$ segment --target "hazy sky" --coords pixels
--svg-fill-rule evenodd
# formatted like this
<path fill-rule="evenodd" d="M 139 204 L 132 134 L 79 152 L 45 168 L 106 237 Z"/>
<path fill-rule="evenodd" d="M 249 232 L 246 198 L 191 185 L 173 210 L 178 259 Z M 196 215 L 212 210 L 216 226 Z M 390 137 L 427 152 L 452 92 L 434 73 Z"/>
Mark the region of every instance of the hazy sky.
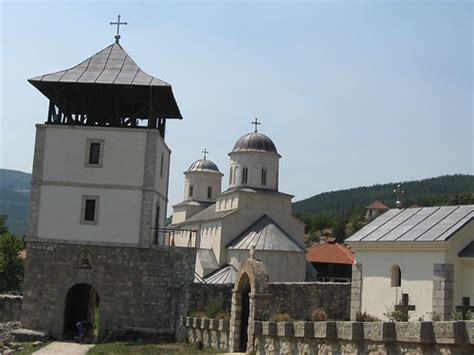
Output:
<path fill-rule="evenodd" d="M 35 125 L 46 120 L 48 104 L 46 98 L 25 80 L 32 77 L 71 67 L 112 43 L 115 29 L 108 24 L 120 13 L 128 25 L 121 30 L 123 47 L 143 70 L 172 84 L 184 120 L 168 120 L 166 141 L 172 150 L 170 204 L 178 203 L 183 197 L 184 170 L 207 148 L 212 159 L 224 174 L 223 187 L 228 187 L 228 153 L 240 136 L 252 130 L 251 120 L 257 116 L 261 122 L 260 131 L 271 137 L 282 157 L 280 164 L 280 189 L 295 195 L 295 201 L 325 191 L 402 180 L 416 179 L 454 173 L 473 173 L 473 8 L 470 1 L 397 1 L 286 2 L 282 1 L 144 2 L 1 2 L 1 127 L 0 167 L 31 172 Z"/>

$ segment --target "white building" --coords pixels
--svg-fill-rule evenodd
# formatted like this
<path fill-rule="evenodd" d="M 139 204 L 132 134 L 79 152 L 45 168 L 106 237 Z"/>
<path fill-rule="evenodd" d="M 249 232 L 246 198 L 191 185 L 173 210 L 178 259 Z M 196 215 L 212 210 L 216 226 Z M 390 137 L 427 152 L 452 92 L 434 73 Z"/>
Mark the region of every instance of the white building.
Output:
<path fill-rule="evenodd" d="M 403 292 L 409 296 L 409 304 L 416 306 L 411 319 L 423 318 L 429 320 L 434 312 L 443 319 L 449 319 L 454 308 L 469 300 L 472 306 L 474 299 L 474 205 L 397 209 L 391 209 L 370 223 L 346 240 L 355 252 L 357 263 L 353 269 L 352 318 L 358 310 L 365 311 L 384 320 L 386 311 L 400 304 Z"/>
<path fill-rule="evenodd" d="M 197 278 L 205 278 L 207 282 L 233 282 L 233 277 L 241 262 L 249 257 L 250 250 L 255 247 L 255 257 L 263 261 L 267 269 L 271 281 L 304 281 L 306 265 L 304 243 L 304 224 L 294 217 L 291 212 L 291 200 L 293 196 L 278 191 L 279 169 L 279 161 L 281 157 L 271 139 L 263 134 L 255 132 L 242 136 L 235 144 L 229 155 L 229 188 L 221 193 L 221 179 L 223 175 L 214 163 L 206 159 L 195 161 L 185 173 L 184 201 L 175 206 L 171 228 L 186 230 L 175 232 L 174 245 L 195 247 L 199 248 L 196 264 Z"/>

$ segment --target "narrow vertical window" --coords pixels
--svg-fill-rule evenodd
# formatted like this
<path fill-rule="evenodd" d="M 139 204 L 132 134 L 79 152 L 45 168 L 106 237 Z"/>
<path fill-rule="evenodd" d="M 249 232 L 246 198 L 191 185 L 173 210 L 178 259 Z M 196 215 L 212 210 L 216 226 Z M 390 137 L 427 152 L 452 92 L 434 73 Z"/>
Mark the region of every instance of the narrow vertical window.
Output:
<path fill-rule="evenodd" d="M 100 143 L 91 143 L 90 145 L 89 160 L 89 164 L 99 164 L 100 154 Z"/>
<path fill-rule="evenodd" d="M 239 168 L 237 165 L 234 169 L 233 174 L 233 183 L 235 186 L 237 179 L 237 177 L 239 172 Z"/>
<path fill-rule="evenodd" d="M 241 183 L 243 184 L 247 184 L 248 180 L 248 168 L 246 167 L 245 166 L 242 170 L 242 176 Z"/>
<path fill-rule="evenodd" d="M 193 185 L 191 185 L 189 186 L 188 197 L 193 197 Z"/>
<path fill-rule="evenodd" d="M 207 193 L 207 198 L 210 198 L 208 199 L 212 198 L 212 186 L 208 186 Z"/>
<path fill-rule="evenodd" d="M 154 245 L 158 245 L 159 227 L 160 209 L 159 203 L 158 205 L 157 203 L 156 209 L 155 222 Z"/>
<path fill-rule="evenodd" d="M 229 177 L 229 184 L 230 186 L 233 182 L 233 167 L 230 168 Z"/>
<path fill-rule="evenodd" d="M 161 179 L 163 177 L 164 161 L 164 155 L 162 151 L 161 153 L 160 169 L 160 175 Z"/>
<path fill-rule="evenodd" d="M 266 183 L 267 177 L 267 172 L 266 168 L 262 168 L 261 175 L 261 184 L 262 186 L 266 186 L 267 182 Z"/>
<path fill-rule="evenodd" d="M 97 224 L 98 220 L 98 212 L 99 196 L 82 196 L 81 218 L 80 220 L 81 224 Z"/>
<path fill-rule="evenodd" d="M 398 265 L 394 265 L 390 268 L 391 276 L 391 287 L 400 287 L 401 285 L 401 270 L 399 266 Z"/>

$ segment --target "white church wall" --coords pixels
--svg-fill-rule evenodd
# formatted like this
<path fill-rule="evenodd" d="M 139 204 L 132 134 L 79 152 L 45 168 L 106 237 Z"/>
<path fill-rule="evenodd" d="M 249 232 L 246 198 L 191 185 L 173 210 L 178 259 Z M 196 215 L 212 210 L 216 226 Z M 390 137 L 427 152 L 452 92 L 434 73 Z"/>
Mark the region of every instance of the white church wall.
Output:
<path fill-rule="evenodd" d="M 445 255 L 443 250 L 416 250 L 415 246 L 401 250 L 382 250 L 378 249 L 370 250 L 355 248 L 357 263 L 362 263 L 362 298 L 361 311 L 365 311 L 382 319 L 386 319 L 384 314 L 389 309 L 400 302 L 401 293 L 408 293 L 410 304 L 415 305 L 416 309 L 412 316 L 412 320 L 422 316 L 429 320 L 432 309 L 433 269 L 434 263 L 444 263 Z M 398 265 L 401 270 L 401 287 L 391 287 L 391 274 L 390 269 L 393 265 Z"/>
<path fill-rule="evenodd" d="M 43 185 L 41 188 L 40 211 L 38 225 L 38 238 L 45 239 L 60 239 L 74 241 L 89 241 L 136 244 L 139 240 L 139 236 L 141 201 L 141 190 L 101 189 L 81 187 Z M 81 224 L 82 204 L 83 196 L 99 196 L 97 224 Z"/>
<path fill-rule="evenodd" d="M 233 169 L 233 180 L 229 183 L 229 187 L 234 187 L 243 185 L 261 188 L 278 189 L 276 172 L 278 171 L 279 157 L 277 154 L 265 152 L 241 152 L 239 153 L 230 153 L 230 165 L 229 169 Z M 245 166 L 248 170 L 247 183 L 242 185 L 242 171 Z M 263 168 L 267 169 L 266 184 L 262 185 L 261 173 Z"/>
<path fill-rule="evenodd" d="M 221 191 L 221 185 L 222 175 L 217 173 L 199 172 L 189 172 L 185 174 L 185 184 L 184 199 L 187 200 L 191 199 L 199 201 L 215 201 L 216 197 Z M 212 188 L 210 199 L 208 196 L 208 187 Z M 190 193 L 190 188 L 191 184 L 193 187 L 193 193 L 191 197 Z"/>
<path fill-rule="evenodd" d="M 92 184 L 114 184 L 124 186 L 143 186 L 144 162 L 146 143 L 146 131 L 142 130 L 124 128 L 51 125 L 37 125 L 46 128 L 46 135 L 43 172 L 43 181 L 70 182 Z M 87 145 L 87 139 L 103 139 L 102 167 L 85 167 Z"/>
<path fill-rule="evenodd" d="M 467 281 L 464 274 L 470 274 L 470 269 L 467 264 L 462 264 L 460 258 L 458 257 L 458 253 L 467 246 L 470 242 L 474 240 L 474 221 L 471 221 L 458 232 L 449 239 L 446 252 L 446 263 L 453 264 L 454 266 L 454 282 L 453 299 L 454 305 L 461 305 L 462 297 L 470 297 L 472 303 L 474 300 L 474 277 Z"/>

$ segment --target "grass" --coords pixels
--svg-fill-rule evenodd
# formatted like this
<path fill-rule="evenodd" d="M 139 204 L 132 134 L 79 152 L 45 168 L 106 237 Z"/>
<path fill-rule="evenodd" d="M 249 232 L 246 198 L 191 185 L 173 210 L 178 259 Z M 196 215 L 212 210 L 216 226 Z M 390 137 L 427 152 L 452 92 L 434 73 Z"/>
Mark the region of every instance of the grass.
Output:
<path fill-rule="evenodd" d="M 98 355 L 133 354 L 153 354 L 159 355 L 163 354 L 167 355 L 178 354 L 191 354 L 212 353 L 216 353 L 216 351 L 212 349 L 206 349 L 199 350 L 194 344 L 178 343 L 169 343 L 147 344 L 141 344 L 121 342 L 114 342 L 112 343 L 98 344 L 87 353 L 87 355 Z"/>
<path fill-rule="evenodd" d="M 39 346 L 34 347 L 32 342 L 24 342 L 18 343 L 24 348 L 22 351 L 18 351 L 13 354 L 18 355 L 29 355 L 38 350 L 44 347 L 50 343 L 49 340 L 48 342 L 44 342 Z"/>

